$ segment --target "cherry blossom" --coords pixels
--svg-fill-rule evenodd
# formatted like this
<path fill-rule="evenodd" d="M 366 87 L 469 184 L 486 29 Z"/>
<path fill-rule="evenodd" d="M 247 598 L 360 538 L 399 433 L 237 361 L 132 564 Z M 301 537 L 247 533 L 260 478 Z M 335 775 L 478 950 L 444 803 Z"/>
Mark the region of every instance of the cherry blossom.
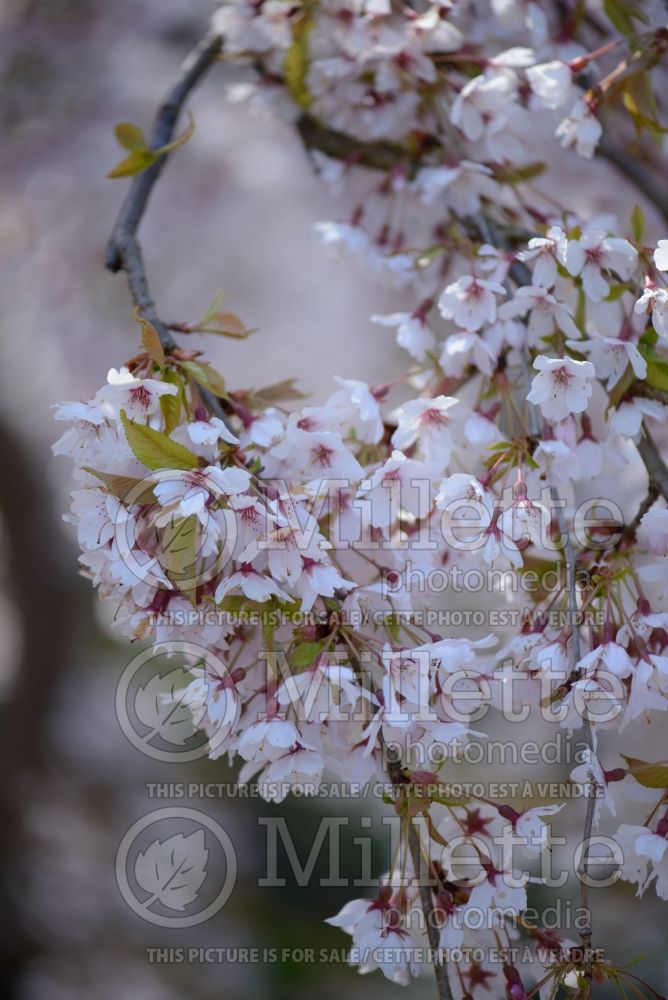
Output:
<path fill-rule="evenodd" d="M 591 379 L 595 376 L 594 365 L 587 361 L 578 361 L 569 357 L 560 358 L 550 358 L 540 354 L 534 361 L 534 366 L 539 372 L 532 381 L 531 390 L 527 396 L 528 401 L 540 406 L 543 416 L 549 420 L 563 420 L 571 413 L 579 413 L 585 410 L 592 391 Z"/>
<path fill-rule="evenodd" d="M 435 463 L 443 469 L 449 464 L 452 446 L 452 439 L 449 428 L 450 417 L 448 412 L 460 402 L 454 397 L 438 396 L 429 400 L 417 399 L 406 402 L 397 412 L 397 428 L 392 437 L 392 445 L 399 450 L 403 451 L 417 443 L 426 461 Z"/>
<path fill-rule="evenodd" d="M 352 936 L 351 964 L 404 985 L 418 972 L 420 951 L 432 946 L 484 952 L 519 940 L 575 946 L 515 919 L 527 906 L 527 874 L 498 840 L 511 836 L 521 855 L 545 860 L 554 826 L 570 837 L 581 818 L 565 793 L 557 803 L 531 789 L 518 800 L 486 790 L 487 765 L 472 768 L 484 787 L 460 797 L 439 787 L 456 777 L 459 754 L 493 733 L 518 678 L 528 721 L 514 728 L 516 745 L 554 731 L 585 740 L 570 778 L 595 805 L 584 824 L 628 819 L 634 802 L 643 801 L 642 825 L 620 825 L 621 878 L 668 898 L 667 826 L 661 789 L 644 789 L 635 759 L 658 713 L 668 712 L 668 514 L 653 421 L 665 421 L 668 244 L 636 208 L 630 218 L 591 215 L 592 189 L 587 170 L 576 197 L 569 165 L 595 154 L 625 99 L 629 64 L 640 67 L 663 36 L 648 23 L 631 43 L 616 23 L 613 38 L 591 49 L 591 17 L 558 18 L 538 3 L 394 5 L 385 0 L 291 5 L 230 0 L 216 15 L 227 67 L 247 63 L 246 97 L 296 126 L 317 172 L 339 201 L 316 231 L 327 250 L 352 255 L 365 276 L 392 289 L 370 321 L 393 330 L 408 359 L 386 358 L 395 371 L 357 379 L 354 360 L 329 394 L 304 404 L 285 374 L 266 390 L 229 385 L 192 360 L 201 354 L 143 332 L 142 348 L 89 399 L 57 405 L 55 419 L 71 424 L 52 449 L 73 462 L 73 485 L 67 521 L 77 535 L 82 573 L 97 587 L 115 629 L 164 653 L 174 639 L 204 646 L 225 666 L 212 674 L 194 653 L 187 659 L 190 681 L 176 694 L 206 737 L 210 758 L 240 762 L 238 778 L 271 802 L 324 790 L 323 777 L 368 786 L 379 782 L 400 832 L 388 869 L 366 899 L 355 899 L 327 922 Z M 455 997 L 506 996 L 516 1000 L 585 981 L 534 951 L 532 962 L 455 959 L 446 968 Z M 470 852 L 468 880 L 448 861 L 446 848 L 457 837 Z M 422 858 L 432 883 L 425 903 L 415 857 Z M 611 17 L 607 4 L 595 10 L 597 34 Z M 585 710 L 604 703 L 607 718 Z M 591 940 L 600 944 L 595 911 Z"/>
<path fill-rule="evenodd" d="M 578 154 L 588 159 L 592 158 L 603 133 L 603 128 L 584 99 L 579 97 L 572 107 L 568 115 L 559 125 L 555 134 L 563 146 L 567 147 L 574 146 Z"/>
<path fill-rule="evenodd" d="M 464 275 L 444 289 L 438 301 L 438 308 L 444 318 L 453 320 L 457 324 L 467 330 L 477 331 L 486 323 L 493 323 L 496 318 L 497 304 L 496 295 L 505 295 L 505 290 L 498 282 L 485 280 L 469 275 Z"/>
<path fill-rule="evenodd" d="M 570 274 L 581 276 L 585 293 L 594 302 L 599 302 L 609 294 L 610 284 L 602 272 L 616 272 L 623 281 L 629 279 L 636 265 L 637 251 L 626 239 L 607 236 L 605 232 L 593 228 L 585 231 L 579 239 L 568 241 L 566 253 L 566 265 Z"/>
<path fill-rule="evenodd" d="M 397 328 L 397 343 L 419 362 L 423 362 L 426 358 L 428 353 L 433 350 L 436 344 L 436 337 L 419 310 L 415 313 L 396 313 L 385 315 L 374 315 L 370 318 L 374 323 Z"/>
<path fill-rule="evenodd" d="M 552 226 L 547 229 L 545 237 L 534 237 L 529 240 L 526 249 L 519 251 L 518 259 L 525 262 L 534 262 L 533 273 L 533 281 L 535 285 L 550 288 L 556 284 L 558 274 L 557 263 L 565 265 L 566 259 L 567 239 L 563 230 L 558 226 Z"/>
<path fill-rule="evenodd" d="M 110 407 L 110 412 L 117 416 L 123 409 L 130 419 L 142 419 L 146 416 L 155 412 L 159 408 L 161 396 L 178 394 L 178 387 L 153 379 L 137 379 L 132 375 L 127 367 L 123 366 L 120 370 L 110 369 L 108 375 L 108 384 L 98 391 L 93 401 L 93 405 Z"/>

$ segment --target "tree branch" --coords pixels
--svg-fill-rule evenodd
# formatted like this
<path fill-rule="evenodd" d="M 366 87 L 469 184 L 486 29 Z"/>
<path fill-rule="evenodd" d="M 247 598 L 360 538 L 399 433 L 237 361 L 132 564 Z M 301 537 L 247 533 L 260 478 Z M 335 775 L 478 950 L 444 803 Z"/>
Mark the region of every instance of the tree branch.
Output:
<path fill-rule="evenodd" d="M 647 470 L 651 487 L 655 488 L 668 502 L 668 469 L 645 423 L 644 422 L 641 439 L 636 445 Z"/>
<path fill-rule="evenodd" d="M 440 961 L 440 934 L 433 918 L 434 906 L 429 879 L 422 879 L 422 856 L 419 831 L 414 824 L 413 819 L 408 820 L 408 847 L 420 896 L 420 900 L 430 947 L 439 1000 L 454 1000 L 449 978 L 445 955 Z M 399 761 L 392 760 L 388 764 L 387 771 L 394 788 L 400 788 L 406 781 Z M 384 745 L 381 735 L 381 747 Z"/>
<path fill-rule="evenodd" d="M 447 967 L 444 955 L 439 961 L 440 941 L 439 930 L 433 919 L 434 905 L 429 880 L 421 878 L 422 863 L 420 837 L 419 832 L 411 819 L 408 826 L 408 845 L 420 895 L 421 906 L 424 916 L 433 961 L 433 965 L 439 1000 L 454 1000 L 449 980 Z"/>
<path fill-rule="evenodd" d="M 349 135 L 320 125 L 313 117 L 307 114 L 302 114 L 296 124 L 296 128 L 306 149 L 315 149 L 334 159 L 340 160 L 374 169 L 387 171 L 400 164 L 405 165 L 409 176 L 413 176 L 419 166 L 423 150 L 412 154 L 400 145 L 386 141 L 368 142 L 360 141 Z M 439 145 L 433 140 L 429 140 L 428 144 Z"/>
<path fill-rule="evenodd" d="M 578 665 L 581 656 L 579 628 L 577 621 L 578 604 L 577 600 L 576 559 L 557 487 L 550 484 L 550 493 L 555 507 L 557 523 L 563 544 L 566 573 L 566 586 L 568 598 L 568 609 L 571 626 L 571 637 L 569 653 L 570 680 L 577 680 L 580 676 Z M 583 998 L 591 996 L 592 963 L 588 956 L 591 951 L 592 931 L 589 906 L 587 876 L 588 872 L 588 846 L 592 834 L 596 800 L 596 783 L 590 771 L 589 776 L 589 791 L 583 831 L 583 849 L 577 873 L 580 884 L 580 898 L 581 908 L 587 915 L 587 924 L 580 932 L 581 947 L 585 956 L 584 971 L 588 984 L 588 992 L 583 994 Z M 542 422 L 540 413 L 535 405 L 527 402 L 530 434 L 535 439 L 542 437 Z M 582 716 L 585 742 L 591 754 L 594 755 L 593 735 L 589 718 L 584 712 Z M 523 374 L 528 393 L 531 381 L 527 352 L 522 352 Z M 524 284 L 519 275 L 514 274 L 515 279 Z"/>
<path fill-rule="evenodd" d="M 650 482 L 647 494 L 640 504 L 637 512 L 632 521 L 628 524 L 624 530 L 624 538 L 629 539 L 634 538 L 640 523 L 645 514 L 648 512 L 659 495 L 659 491 L 654 484 Z"/>
<path fill-rule="evenodd" d="M 136 239 L 136 234 L 147 205 L 151 192 L 163 169 L 169 154 L 164 154 L 151 166 L 133 179 L 131 186 L 122 206 L 107 247 L 106 266 L 112 271 L 126 270 L 130 280 L 130 270 L 138 269 L 146 284 L 140 255 L 128 254 L 128 248 Z M 177 78 L 158 111 L 149 145 L 151 149 L 159 149 L 171 141 L 180 112 L 187 97 L 207 71 L 221 50 L 222 37 L 219 33 L 210 32 L 202 38 L 183 61 Z M 140 297 L 148 291 L 138 286 L 136 290 Z M 136 289 L 132 289 L 134 298 Z"/>
<path fill-rule="evenodd" d="M 631 182 L 644 197 L 652 202 L 665 220 L 668 221 L 668 195 L 663 186 L 651 172 L 644 167 L 641 160 L 632 156 L 618 146 L 604 135 L 599 144 L 598 150 L 601 156 L 609 161 L 625 178 Z"/>
<path fill-rule="evenodd" d="M 167 324 L 159 316 L 149 289 L 141 246 L 137 233 L 152 191 L 170 154 L 166 153 L 147 169 L 134 178 L 121 208 L 108 243 L 105 262 L 108 269 L 115 273 L 121 270 L 125 271 L 132 300 L 139 314 L 154 327 L 166 352 L 172 351 L 176 346 Z M 210 31 L 193 48 L 181 65 L 178 76 L 157 112 L 150 144 L 150 149 L 158 149 L 171 141 L 184 102 L 217 58 L 222 46 L 222 35 Z M 205 406 L 214 414 L 224 419 L 224 411 L 219 399 L 207 390 L 199 386 L 199 392 Z"/>

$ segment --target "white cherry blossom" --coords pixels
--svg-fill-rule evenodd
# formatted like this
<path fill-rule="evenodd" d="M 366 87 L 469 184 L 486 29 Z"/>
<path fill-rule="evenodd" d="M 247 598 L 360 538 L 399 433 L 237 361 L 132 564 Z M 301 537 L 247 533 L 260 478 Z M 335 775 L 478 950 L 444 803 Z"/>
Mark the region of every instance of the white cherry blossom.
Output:
<path fill-rule="evenodd" d="M 578 361 L 568 357 L 560 358 L 550 358 L 540 354 L 534 361 L 534 366 L 538 371 L 532 382 L 531 390 L 527 396 L 528 401 L 539 406 L 545 419 L 557 421 L 565 419 L 570 413 L 579 413 L 585 410 L 592 391 L 591 379 L 595 376 L 594 366 L 589 361 Z"/>
<path fill-rule="evenodd" d="M 505 295 L 505 289 L 498 282 L 477 278 L 469 274 L 464 275 L 444 289 L 438 301 L 438 308 L 443 318 L 452 320 L 459 326 L 471 331 L 479 330 L 485 323 L 492 323 L 496 320 L 497 306 L 497 295 Z"/>
<path fill-rule="evenodd" d="M 599 302 L 609 294 L 610 284 L 602 272 L 616 272 L 622 280 L 628 280 L 635 269 L 637 258 L 637 251 L 627 240 L 609 236 L 603 231 L 592 229 L 587 231 L 577 240 L 569 240 L 566 253 L 566 265 L 570 274 L 581 276 L 583 287 L 586 295 L 594 302 Z"/>
<path fill-rule="evenodd" d="M 165 395 L 177 395 L 178 386 L 154 379 L 139 379 L 132 375 L 126 366 L 119 369 L 110 369 L 108 375 L 108 384 L 97 392 L 92 403 L 97 406 L 108 405 L 116 417 L 123 409 L 130 420 L 144 421 L 150 415 L 156 412 L 160 405 L 160 398 Z"/>

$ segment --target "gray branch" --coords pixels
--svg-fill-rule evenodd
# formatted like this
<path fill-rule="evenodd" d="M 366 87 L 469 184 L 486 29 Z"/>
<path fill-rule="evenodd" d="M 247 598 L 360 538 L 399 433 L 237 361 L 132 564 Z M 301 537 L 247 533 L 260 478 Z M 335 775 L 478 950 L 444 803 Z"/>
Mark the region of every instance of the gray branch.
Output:
<path fill-rule="evenodd" d="M 125 271 L 132 300 L 139 314 L 154 327 L 166 352 L 172 351 L 176 346 L 167 324 L 160 318 L 149 289 L 140 242 L 137 233 L 153 189 L 170 155 L 166 152 L 154 164 L 133 179 L 128 193 L 122 205 L 107 247 L 106 267 L 113 272 Z M 222 35 L 210 31 L 194 47 L 181 65 L 178 76 L 157 112 L 150 144 L 151 149 L 159 149 L 171 141 L 184 102 L 217 58 L 222 46 Z M 224 412 L 219 399 L 200 386 L 200 396 L 210 412 L 224 419 Z"/>
<path fill-rule="evenodd" d="M 668 468 L 665 463 L 658 448 L 645 424 L 643 424 L 643 434 L 637 445 L 638 450 L 647 470 L 650 484 L 668 501 Z"/>

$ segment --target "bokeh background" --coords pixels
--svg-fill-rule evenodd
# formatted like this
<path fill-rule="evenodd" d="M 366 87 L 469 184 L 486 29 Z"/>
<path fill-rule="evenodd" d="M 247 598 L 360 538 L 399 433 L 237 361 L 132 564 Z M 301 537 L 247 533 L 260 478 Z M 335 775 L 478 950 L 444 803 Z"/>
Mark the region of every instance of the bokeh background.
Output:
<path fill-rule="evenodd" d="M 380 975 L 361 978 L 343 964 L 273 963 L 150 963 L 145 949 L 153 947 L 345 947 L 348 937 L 322 923 L 358 890 L 318 886 L 319 866 L 308 886 L 298 887 L 285 865 L 285 887 L 257 889 L 266 863 L 266 841 L 257 816 L 283 815 L 303 860 L 322 816 L 347 813 L 348 804 L 291 801 L 276 808 L 248 800 L 180 803 L 204 809 L 224 825 L 238 849 L 238 886 L 224 910 L 203 926 L 182 931 L 154 928 L 130 912 L 115 883 L 114 859 L 120 839 L 135 820 L 160 804 L 149 799 L 147 782 L 223 781 L 228 773 L 222 761 L 172 765 L 146 758 L 128 743 L 115 717 L 114 696 L 118 677 L 135 652 L 112 634 L 87 583 L 78 578 L 74 534 L 62 521 L 69 485 L 68 463 L 51 457 L 50 445 L 62 428 L 52 422 L 51 403 L 92 396 L 112 366 L 135 354 L 138 338 L 123 278 L 103 268 L 104 247 L 127 182 L 106 180 L 105 173 L 120 157 L 112 126 L 127 119 L 149 129 L 154 109 L 188 47 L 200 36 L 213 8 L 207 0 L 0 0 L 0 453 L 2 460 L 0 495 L 0 740 L 0 850 L 3 863 L 0 983 L 5 996 L 29 1000 L 154 1000 L 197 1000 L 225 995 L 283 1000 L 306 998 L 400 996 Z M 223 99 L 230 68 L 219 66 L 189 101 L 198 126 L 194 138 L 172 160 L 155 192 L 142 232 L 148 272 L 161 315 L 178 322 L 198 318 L 221 288 L 228 307 L 259 331 L 247 342 L 209 339 L 207 353 L 234 387 L 263 385 L 296 375 L 303 390 L 321 399 L 330 389 L 333 373 L 381 381 L 399 373 L 402 363 L 390 331 L 367 322 L 369 314 L 398 308 L 400 295 L 379 289 L 349 261 L 333 261 L 318 244 L 312 223 L 342 214 L 316 179 L 298 140 L 284 123 Z M 646 950 L 655 985 L 668 982 L 668 966 L 661 945 L 662 912 L 649 897 L 629 923 L 630 886 L 613 892 L 601 919 L 629 959 Z M 585 199 L 596 189 L 597 207 L 623 212 L 638 200 L 608 167 L 598 165 L 598 183 L 572 186 Z M 341 870 L 354 872 L 360 855 L 353 842 L 363 806 L 355 805 L 350 827 L 343 831 Z M 383 871 L 387 852 L 382 831 L 378 833 L 373 869 Z M 403 993 L 412 1000 L 434 995 L 426 978 Z M 650 226 L 661 230 L 650 206 L 645 206 Z M 590 164 L 576 166 L 591 183 Z"/>

